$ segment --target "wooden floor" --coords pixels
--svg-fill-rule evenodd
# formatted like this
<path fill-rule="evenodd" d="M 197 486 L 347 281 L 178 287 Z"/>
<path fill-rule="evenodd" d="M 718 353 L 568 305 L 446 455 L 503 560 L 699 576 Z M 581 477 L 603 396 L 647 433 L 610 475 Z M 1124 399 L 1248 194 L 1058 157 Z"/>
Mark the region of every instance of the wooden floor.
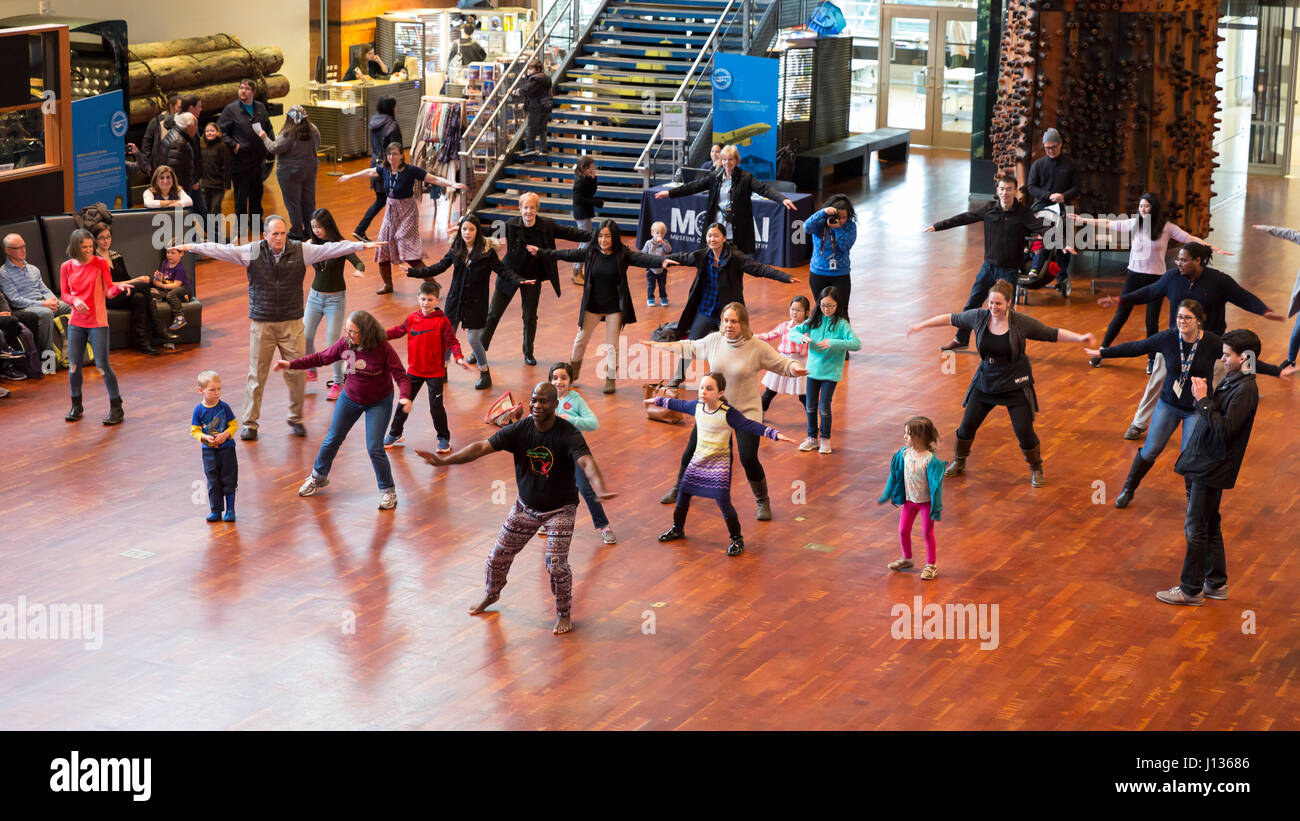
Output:
<path fill-rule="evenodd" d="M 835 454 L 827 456 L 764 444 L 776 521 L 754 523 L 752 498 L 739 477 L 734 490 L 749 547 L 740 559 L 724 556 L 725 530 L 711 503 L 696 504 L 683 541 L 666 548 L 654 539 L 670 522 L 670 509 L 656 503 L 672 479 L 688 429 L 644 422 L 638 384 L 623 382 L 613 398 L 582 386 L 603 427 L 587 439 L 618 497 L 607 505 L 620 543 L 603 547 L 582 508 L 571 556 L 575 577 L 574 633 L 552 637 L 553 608 L 539 542 L 522 552 L 496 614 L 472 619 L 464 610 L 481 595 L 484 560 L 515 493 L 510 459 L 502 453 L 467 467 L 432 470 L 409 451 L 433 442 L 423 398 L 408 428 L 408 449 L 391 452 L 401 503 L 382 513 L 359 428 L 344 446 L 326 489 L 310 500 L 295 496 L 331 418 L 323 380 L 308 386 L 305 441 L 286 434 L 284 382 L 273 379 L 265 395 L 260 441 L 240 445 L 239 523 L 206 525 L 199 451 L 187 433 L 198 370 L 217 369 L 225 376 L 226 400 L 239 410 L 247 359 L 246 282 L 234 266 L 203 262 L 204 342 L 161 359 L 114 351 L 128 421 L 114 429 L 97 423 L 108 403 L 98 376 L 88 378 L 86 421 L 66 425 L 66 375 L 16 385 L 0 406 L 0 602 L 103 604 L 103 649 L 72 641 L 0 640 L 0 728 L 909 729 L 1297 729 L 1300 466 L 1294 457 L 1300 401 L 1296 386 L 1261 378 L 1261 406 L 1240 482 L 1224 499 L 1232 599 L 1184 609 L 1157 603 L 1152 593 L 1176 582 L 1183 552 L 1183 489 L 1167 450 L 1128 511 L 1111 508 L 1137 445 L 1121 438 L 1146 378 L 1137 359 L 1090 370 L 1078 346 L 1032 343 L 1048 487 L 1034 491 L 1005 415 L 994 414 L 978 437 L 966 476 L 946 482 L 936 581 L 885 569 L 898 552 L 895 509 L 875 504 L 906 418 L 921 412 L 938 422 L 949 455 L 974 357 L 957 356 L 957 373 L 945 373 L 936 347 L 950 337 L 942 329 L 905 339 L 910 323 L 961 306 L 983 253 L 980 228 L 923 235 L 925 224 L 965 209 L 969 163 L 958 153 L 914 150 L 907 165 L 870 166 L 870 177 L 838 184 L 861 209 L 851 316 L 864 343 L 835 399 Z M 1300 200 L 1287 180 L 1257 179 L 1248 198 L 1215 213 L 1213 242 L 1240 252 L 1217 262 L 1278 311 L 1285 310 L 1300 248 L 1250 231 L 1250 223 L 1300 224 Z M 998 647 L 982 651 L 979 641 L 893 639 L 896 606 L 910 607 L 921 603 L 997 605 Z M 1101 334 L 1109 317 L 1078 285 L 1072 302 L 1040 291 L 1027 311 L 1051 324 Z M 494 382 L 521 395 L 545 373 L 519 360 L 519 317 L 513 305 L 492 350 Z M 566 359 L 576 322 L 577 294 L 565 279 L 564 297 L 544 296 L 538 360 Z M 456 446 L 490 434 L 480 418 L 491 398 L 455 371 L 447 395 Z M 394 324 L 415 305 L 415 283 L 401 282 L 394 297 L 376 297 L 373 266 L 365 279 L 349 279 L 349 303 Z M 788 297 L 807 288 L 751 279 L 746 288 L 757 329 L 784 319 Z M 349 230 L 369 201 L 368 188 L 321 175 L 321 200 Z M 1261 332 L 1266 360 L 1281 360 L 1289 327 L 1229 308 L 1229 323 Z M 677 273 L 669 279 L 673 309 L 639 309 L 632 342 L 678 314 L 689 280 Z M 777 400 L 768 420 L 798 438 L 805 420 L 794 399 Z M 442 254 L 446 227 L 432 227 L 424 209 L 429 255 Z M 1139 334 L 1137 315 L 1121 339 Z"/>

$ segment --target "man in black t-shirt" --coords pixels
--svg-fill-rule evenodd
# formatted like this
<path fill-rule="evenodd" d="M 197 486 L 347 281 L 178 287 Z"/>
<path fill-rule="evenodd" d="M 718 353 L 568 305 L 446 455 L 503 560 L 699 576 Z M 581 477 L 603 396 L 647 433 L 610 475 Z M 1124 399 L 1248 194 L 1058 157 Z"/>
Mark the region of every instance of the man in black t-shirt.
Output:
<path fill-rule="evenodd" d="M 603 500 L 615 496 L 606 490 L 603 478 L 580 431 L 569 422 L 554 415 L 559 399 L 551 383 L 540 383 L 534 387 L 529 403 L 530 415 L 496 432 L 491 438 L 474 443 L 446 457 L 426 451 L 415 451 L 425 462 L 438 466 L 468 463 L 499 450 L 513 453 L 519 497 L 506 518 L 486 565 L 485 598 L 467 612 L 477 616 L 498 600 L 515 556 L 532 538 L 543 525 L 547 532 L 546 564 L 556 601 L 557 619 L 553 632 L 557 635 L 571 631 L 572 573 L 567 561 L 578 499 L 574 467 L 584 470 L 597 496 Z"/>

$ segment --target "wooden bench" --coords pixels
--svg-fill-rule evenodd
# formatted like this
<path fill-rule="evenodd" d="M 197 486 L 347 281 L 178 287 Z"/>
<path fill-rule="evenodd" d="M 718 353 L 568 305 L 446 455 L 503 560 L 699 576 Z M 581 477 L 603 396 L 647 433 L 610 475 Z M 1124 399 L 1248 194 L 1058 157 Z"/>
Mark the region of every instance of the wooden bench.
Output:
<path fill-rule="evenodd" d="M 853 136 L 798 154 L 795 159 L 795 180 L 800 190 L 815 190 L 819 197 L 823 186 L 823 175 L 827 166 L 833 166 L 835 175 L 862 176 L 865 170 L 865 160 L 874 150 L 881 160 L 907 162 L 911 130 L 900 128 L 882 128 L 871 132 Z"/>

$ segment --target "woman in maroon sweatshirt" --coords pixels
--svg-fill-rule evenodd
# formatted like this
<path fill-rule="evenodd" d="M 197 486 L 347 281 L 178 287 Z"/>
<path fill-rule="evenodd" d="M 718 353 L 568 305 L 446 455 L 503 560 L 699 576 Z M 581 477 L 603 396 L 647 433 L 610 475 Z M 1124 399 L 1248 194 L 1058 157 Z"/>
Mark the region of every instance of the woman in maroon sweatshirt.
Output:
<path fill-rule="evenodd" d="M 344 391 L 335 408 L 329 431 L 322 443 L 312 473 L 297 491 L 300 496 L 310 496 L 329 483 L 328 474 L 341 444 L 352 427 L 364 413 L 365 419 L 367 450 L 377 477 L 380 494 L 379 509 L 388 510 L 396 506 L 397 498 L 390 465 L 382 442 L 393 407 L 393 383 L 397 383 L 399 395 L 398 404 L 409 414 L 411 407 L 409 378 L 397 353 L 387 341 L 385 330 L 372 315 L 365 311 L 354 311 L 346 321 L 344 338 L 325 350 L 287 362 L 280 359 L 274 365 L 274 370 L 318 368 L 342 360 L 345 365 Z"/>

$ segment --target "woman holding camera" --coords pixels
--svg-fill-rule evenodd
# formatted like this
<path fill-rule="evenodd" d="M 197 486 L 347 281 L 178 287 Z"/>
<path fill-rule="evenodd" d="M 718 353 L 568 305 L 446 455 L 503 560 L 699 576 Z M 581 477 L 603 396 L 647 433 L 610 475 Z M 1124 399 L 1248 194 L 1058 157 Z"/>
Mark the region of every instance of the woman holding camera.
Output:
<path fill-rule="evenodd" d="M 805 221 L 804 230 L 812 240 L 812 257 L 810 263 L 810 285 L 815 305 L 826 287 L 837 287 L 842 304 L 848 309 L 852 284 L 850 273 L 850 252 L 856 240 L 857 232 L 856 216 L 853 207 L 847 198 L 837 194 L 829 200 L 824 208 L 816 212 Z"/>

